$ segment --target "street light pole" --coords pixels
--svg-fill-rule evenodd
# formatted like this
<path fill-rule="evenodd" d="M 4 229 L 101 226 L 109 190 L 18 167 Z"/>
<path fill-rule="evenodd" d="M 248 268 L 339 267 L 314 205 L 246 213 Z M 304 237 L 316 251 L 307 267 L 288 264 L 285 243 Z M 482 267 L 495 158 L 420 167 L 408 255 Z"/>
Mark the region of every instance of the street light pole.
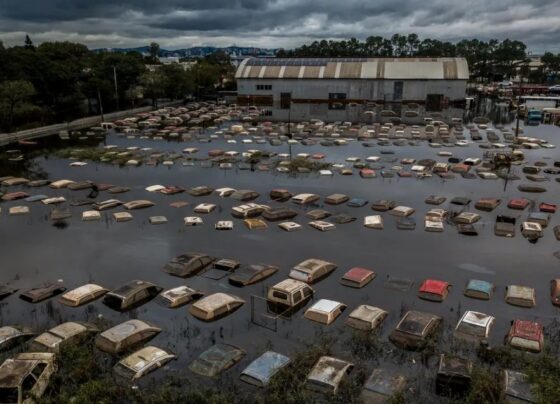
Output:
<path fill-rule="evenodd" d="M 292 146 L 291 142 L 290 142 L 292 138 L 291 129 L 291 111 L 292 103 L 291 98 L 289 103 L 288 120 L 288 139 L 289 151 L 290 161 L 292 161 Z"/>
<path fill-rule="evenodd" d="M 120 110 L 119 101 L 118 90 L 117 83 L 117 79 L 116 68 L 117 67 L 113 66 L 113 71 L 114 85 L 116 104 L 116 108 L 118 112 Z"/>
<path fill-rule="evenodd" d="M 517 139 L 519 131 L 520 111 L 521 101 L 522 87 L 523 81 L 523 77 L 520 73 L 519 95 L 518 93 L 518 97 L 517 113 L 516 126 L 516 130 L 515 134 L 516 138 Z"/>
<path fill-rule="evenodd" d="M 103 107 L 102 103 L 101 94 L 99 88 L 99 87 L 97 84 L 97 88 L 98 104 L 101 119 L 102 122 L 106 121 L 104 119 Z"/>

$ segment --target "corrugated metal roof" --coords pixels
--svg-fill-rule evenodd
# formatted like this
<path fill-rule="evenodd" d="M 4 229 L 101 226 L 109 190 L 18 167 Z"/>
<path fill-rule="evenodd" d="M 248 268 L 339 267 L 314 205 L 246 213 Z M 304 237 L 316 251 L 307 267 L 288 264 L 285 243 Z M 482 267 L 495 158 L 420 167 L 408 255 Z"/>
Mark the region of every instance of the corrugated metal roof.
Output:
<path fill-rule="evenodd" d="M 236 78 L 263 79 L 287 78 L 296 79 L 315 79 L 319 78 L 338 79 L 440 79 L 452 80 L 457 79 L 466 80 L 470 77 L 466 59 L 462 58 L 333 58 L 292 59 L 272 58 L 252 58 L 243 60 L 236 71 Z"/>

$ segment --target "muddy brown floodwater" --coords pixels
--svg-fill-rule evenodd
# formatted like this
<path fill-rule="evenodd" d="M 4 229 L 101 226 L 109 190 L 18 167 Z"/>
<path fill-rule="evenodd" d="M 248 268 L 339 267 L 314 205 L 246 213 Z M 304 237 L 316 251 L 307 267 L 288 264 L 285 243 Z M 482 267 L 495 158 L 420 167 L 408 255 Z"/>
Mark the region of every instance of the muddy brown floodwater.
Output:
<path fill-rule="evenodd" d="M 149 199 L 156 205 L 148 209 L 133 211 L 134 220 L 124 223 L 113 222 L 111 214 L 119 209 L 102 212 L 102 221 L 81 222 L 81 213 L 88 207 L 69 207 L 73 215 L 63 228 L 54 227 L 49 217 L 50 207 L 37 202 L 2 202 L 0 222 L 1 281 L 23 290 L 46 281 L 62 280 L 69 289 L 92 281 L 112 289 L 134 279 L 148 280 L 166 288 L 185 284 L 208 293 L 229 292 L 245 298 L 246 304 L 231 315 L 212 323 L 204 323 L 187 314 L 187 307 L 168 310 L 152 301 L 131 312 L 119 313 L 107 308 L 99 300 L 83 308 L 67 308 L 53 299 L 37 304 L 25 303 L 15 294 L 0 302 L 1 325 L 24 324 L 42 330 L 67 320 L 91 320 L 101 316 L 115 323 L 134 318 L 149 320 L 164 329 L 151 343 L 172 349 L 180 357 L 166 369 L 149 377 L 165 377 L 170 373 L 194 378 L 186 366 L 199 354 L 215 342 L 226 342 L 242 347 L 248 353 L 242 362 L 211 383 L 219 383 L 225 379 L 236 380 L 246 365 L 268 348 L 289 355 L 327 332 L 336 336 L 335 350 L 341 358 L 353 359 L 347 345 L 352 332 L 344 324 L 345 316 L 359 304 L 370 304 L 387 310 L 389 314 L 382 327 L 381 338 L 384 342 L 406 309 L 416 309 L 442 315 L 447 330 L 440 339 L 437 350 L 445 352 L 453 342 L 449 333 L 465 310 L 479 311 L 497 317 L 490 339 L 490 345 L 501 345 L 512 319 L 534 320 L 549 325 L 559 313 L 549 300 L 549 280 L 560 276 L 560 261 L 552 255 L 560 246 L 551 229 L 560 223 L 559 213 L 554 214 L 543 238 L 531 245 L 518 231 L 515 238 L 495 237 L 493 225 L 497 214 L 506 213 L 524 218 L 529 212 L 512 211 L 506 207 L 507 199 L 524 196 L 537 202 L 560 203 L 560 185 L 551 174 L 544 184 L 549 191 L 541 194 L 522 194 L 516 186 L 525 180 L 510 182 L 504 191 L 504 180 L 424 178 L 385 178 L 363 179 L 358 175 L 324 177 L 315 173 L 292 176 L 271 171 L 222 170 L 194 165 L 122 167 L 92 162 L 82 168 L 69 167 L 69 160 L 48 156 L 35 158 L 34 165 L 47 173 L 49 179 L 87 180 L 131 187 L 131 192 L 113 196 L 102 192 L 97 201 L 115 197 L 122 200 Z M 339 269 L 315 286 L 315 299 L 326 298 L 346 303 L 348 310 L 330 326 L 323 326 L 303 318 L 303 309 L 290 320 L 278 320 L 277 332 L 251 323 L 251 295 L 265 297 L 267 287 L 287 278 L 290 267 L 311 256 L 336 263 Z M 261 195 L 257 201 L 275 206 L 288 206 L 301 212 L 294 220 L 304 226 L 299 232 L 285 232 L 271 222 L 267 230 L 248 230 L 241 220 L 231 218 L 230 210 L 238 201 L 213 195 L 198 198 L 183 194 L 170 196 L 144 191 L 145 187 L 154 184 L 190 187 L 199 185 L 257 190 Z M 189 251 L 201 251 L 217 257 L 234 258 L 244 264 L 267 263 L 279 266 L 279 272 L 263 282 L 244 288 L 233 287 L 224 279 L 217 281 L 198 276 L 184 280 L 164 274 L 161 269 L 170 258 Z M 289 202 L 277 203 L 268 201 L 268 192 L 273 188 L 286 188 L 293 193 L 310 192 L 325 196 L 336 192 L 362 198 L 371 202 L 362 208 L 317 204 L 333 212 L 346 212 L 358 217 L 354 223 L 338 225 L 332 231 L 320 232 L 308 226 L 304 209 Z M 493 212 L 476 211 L 483 217 L 475 226 L 480 234 L 474 237 L 460 235 L 452 225 L 446 225 L 444 233 L 428 233 L 423 230 L 423 215 L 433 207 L 423 202 L 432 193 L 449 198 L 441 207 L 457 211 L 461 208 L 448 203 L 455 196 L 469 197 L 473 201 L 467 210 L 474 211 L 474 202 L 481 197 L 499 197 L 504 202 Z M 293 153 L 326 153 L 326 161 L 343 163 L 346 157 L 378 155 L 382 158 L 429 158 L 444 161 L 436 152 L 449 149 L 458 158 L 481 157 L 484 150 L 474 144 L 468 147 L 430 148 L 425 141 L 418 146 L 378 146 L 367 148 L 352 140 L 347 146 L 330 147 L 293 145 Z M 162 151 L 179 151 L 188 146 L 198 147 L 202 157 L 211 149 L 238 150 L 265 149 L 280 153 L 288 152 L 287 144 L 274 147 L 267 144 L 228 144 L 221 138 L 208 143 L 127 139 L 110 131 L 104 144 L 147 147 Z M 397 230 L 393 216 L 383 214 L 386 228 L 381 231 L 363 227 L 363 217 L 372 214 L 371 203 L 378 199 L 390 199 L 415 208 L 416 231 Z M 397 366 L 406 373 L 424 372 L 415 354 L 402 354 L 388 342 L 384 355 L 369 365 Z M 448 298 L 441 304 L 417 299 L 416 290 L 425 278 L 445 280 L 453 285 Z M 509 283 L 530 286 L 536 289 L 537 305 L 531 309 L 510 306 L 504 302 L 505 288 Z M 341 286 L 339 280 L 344 272 L 355 265 L 375 270 L 378 276 L 362 290 Z M 489 302 L 465 298 L 462 293 L 468 279 L 491 280 L 496 286 L 495 295 Z M 214 212 L 202 216 L 205 223 L 198 227 L 184 227 L 183 217 L 193 215 L 192 208 L 201 201 L 219 205 Z M 524 150 L 527 162 L 544 161 L 550 166 L 560 159 L 560 148 Z M 63 195 L 69 200 L 86 198 L 89 191 L 53 190 L 47 187 L 35 188 L 12 187 L 9 191 L 23 189 L 32 194 Z M 547 139 L 553 144 L 560 143 L 560 127 L 542 126 L 526 128 L 525 135 Z M 398 291 L 384 286 L 388 277 L 409 279 L 414 283 L 409 291 Z M 233 231 L 216 232 L 213 225 L 220 219 L 235 220 Z M 30 206 L 30 215 L 8 216 L 8 207 L 23 204 Z M 150 225 L 147 218 L 158 215 L 167 216 L 168 224 Z M 175 201 L 189 201 L 189 206 L 177 209 L 168 205 Z M 382 149 L 393 149 L 394 155 L 380 155 Z M 523 177 L 520 166 L 512 171 Z"/>

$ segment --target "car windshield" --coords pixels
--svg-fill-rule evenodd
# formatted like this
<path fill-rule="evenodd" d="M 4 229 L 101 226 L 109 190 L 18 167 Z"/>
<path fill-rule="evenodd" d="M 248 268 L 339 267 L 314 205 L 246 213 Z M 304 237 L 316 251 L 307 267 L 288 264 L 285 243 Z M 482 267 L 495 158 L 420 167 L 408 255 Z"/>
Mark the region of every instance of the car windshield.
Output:
<path fill-rule="evenodd" d="M 120 363 L 119 363 L 115 366 L 114 370 L 116 374 L 126 379 L 132 379 L 135 375 L 136 374 L 134 371 Z"/>
<path fill-rule="evenodd" d="M 461 322 L 457 330 L 462 333 L 469 335 L 477 336 L 480 337 L 484 337 L 486 328 L 472 324 L 470 324 L 465 322 Z"/>

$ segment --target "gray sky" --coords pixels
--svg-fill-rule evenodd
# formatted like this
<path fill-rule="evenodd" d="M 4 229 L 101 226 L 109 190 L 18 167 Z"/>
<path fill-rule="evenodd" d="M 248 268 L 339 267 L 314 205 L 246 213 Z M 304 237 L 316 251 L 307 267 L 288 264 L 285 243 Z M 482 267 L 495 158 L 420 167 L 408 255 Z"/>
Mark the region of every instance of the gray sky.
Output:
<path fill-rule="evenodd" d="M 22 44 L 27 32 L 35 43 L 53 40 L 66 40 L 80 42 L 90 47 L 132 47 L 145 45 L 155 40 L 162 48 L 173 49 L 202 45 L 225 46 L 293 47 L 319 39 L 346 39 L 352 37 L 363 39 L 371 35 L 390 37 L 393 33 L 416 33 L 420 36 L 453 41 L 464 38 L 503 39 L 507 37 L 525 42 L 533 52 L 551 51 L 560 52 L 560 0 L 313 0 L 46 0 L 1 0 L 0 5 L 0 40 L 9 45 Z"/>

